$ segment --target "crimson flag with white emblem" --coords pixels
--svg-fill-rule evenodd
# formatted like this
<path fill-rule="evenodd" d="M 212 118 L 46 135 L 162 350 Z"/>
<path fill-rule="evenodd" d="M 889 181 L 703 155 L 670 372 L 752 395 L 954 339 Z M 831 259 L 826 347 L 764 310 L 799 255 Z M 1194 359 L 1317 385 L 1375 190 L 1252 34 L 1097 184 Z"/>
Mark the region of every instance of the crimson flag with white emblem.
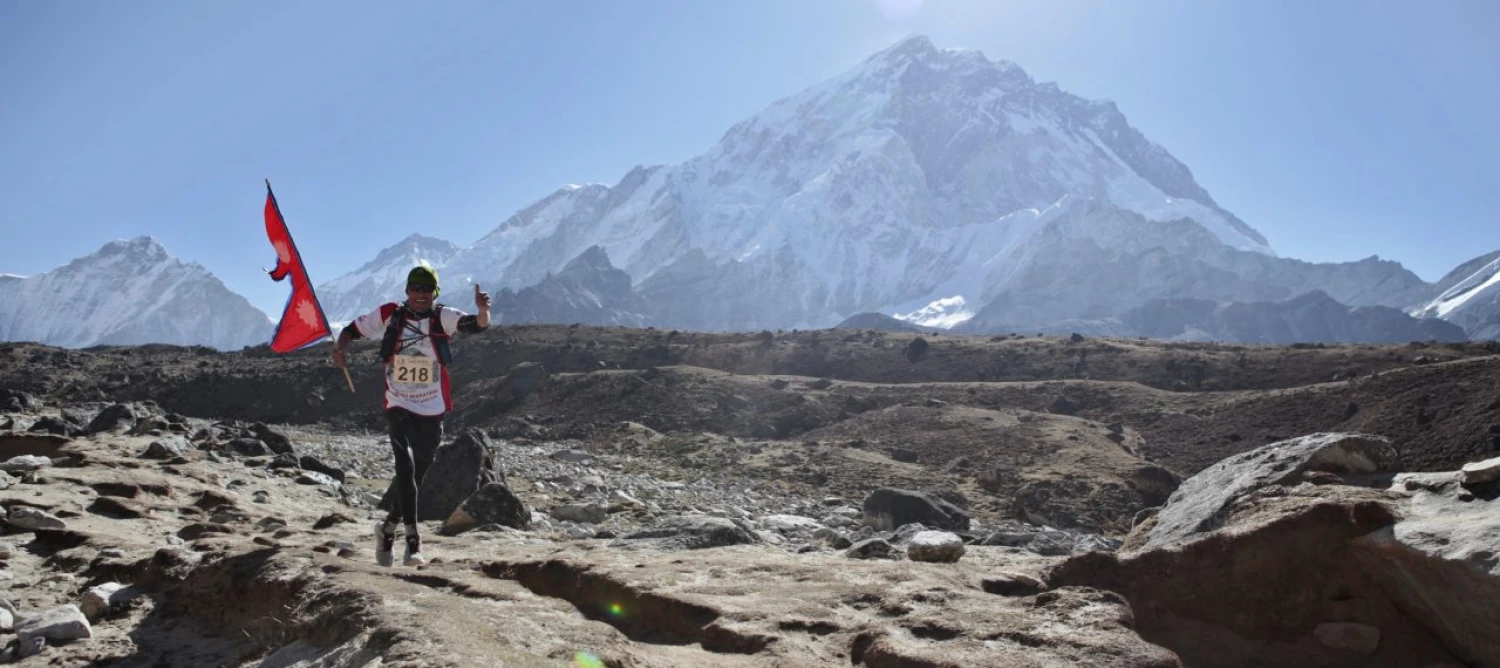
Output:
<path fill-rule="evenodd" d="M 272 279 L 279 282 L 290 276 L 292 280 L 292 291 L 281 317 L 273 333 L 270 343 L 272 350 L 279 353 L 286 353 L 312 345 L 331 335 L 331 330 L 307 274 L 302 260 L 281 214 L 270 185 L 267 180 L 267 197 L 264 210 L 266 232 L 277 257 L 276 267 L 268 272 Z"/>

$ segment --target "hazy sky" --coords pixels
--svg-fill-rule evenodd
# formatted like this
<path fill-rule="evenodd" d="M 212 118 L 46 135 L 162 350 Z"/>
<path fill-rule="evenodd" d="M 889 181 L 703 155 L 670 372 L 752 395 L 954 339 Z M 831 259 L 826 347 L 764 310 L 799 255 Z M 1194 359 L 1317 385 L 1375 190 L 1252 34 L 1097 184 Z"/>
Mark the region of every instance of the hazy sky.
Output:
<path fill-rule="evenodd" d="M 0 2 L 0 100 L 0 272 L 32 274 L 52 269 L 117 238 L 153 235 L 176 257 L 200 263 L 275 318 L 288 291 L 262 273 L 274 260 L 260 220 L 264 178 L 270 178 L 315 283 L 346 273 L 414 231 L 469 245 L 517 209 L 567 183 L 615 183 L 634 164 L 677 163 L 707 149 L 734 123 L 779 98 L 837 73 L 910 33 L 926 34 L 940 47 L 973 47 L 1084 97 L 1113 99 L 1135 126 L 1187 164 L 1218 202 L 1264 234 L 1280 255 L 1315 261 L 1346 261 L 1375 255 L 1400 261 L 1429 281 L 1465 260 L 1500 247 L 1500 166 L 1500 2 L 1201 0 L 1066 1 L 950 0 L 624 0 L 501 2 L 497 0 L 257 2 L 53 2 Z"/>

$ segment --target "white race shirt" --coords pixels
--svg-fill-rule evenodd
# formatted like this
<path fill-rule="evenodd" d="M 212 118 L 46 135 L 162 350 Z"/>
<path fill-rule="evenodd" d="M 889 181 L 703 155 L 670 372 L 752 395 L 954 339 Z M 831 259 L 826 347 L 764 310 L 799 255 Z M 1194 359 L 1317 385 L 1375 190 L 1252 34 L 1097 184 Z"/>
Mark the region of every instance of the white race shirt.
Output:
<path fill-rule="evenodd" d="M 439 363 L 430 333 L 431 317 L 407 319 L 392 360 L 385 364 L 386 390 L 384 400 L 384 409 L 402 408 L 418 415 L 431 416 L 442 415 L 452 410 L 451 387 L 447 368 Z M 389 302 L 353 321 L 352 325 L 362 337 L 382 341 L 387 327 L 401 304 Z M 440 310 L 442 329 L 451 339 L 457 332 L 459 319 L 468 314 L 444 305 Z"/>

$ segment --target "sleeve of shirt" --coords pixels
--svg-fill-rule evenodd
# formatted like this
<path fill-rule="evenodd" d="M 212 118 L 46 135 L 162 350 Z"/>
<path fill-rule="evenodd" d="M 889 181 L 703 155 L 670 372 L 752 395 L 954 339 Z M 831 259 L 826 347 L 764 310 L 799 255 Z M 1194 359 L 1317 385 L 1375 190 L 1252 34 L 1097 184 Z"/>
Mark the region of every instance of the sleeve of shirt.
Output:
<path fill-rule="evenodd" d="M 459 332 L 459 323 L 460 319 L 468 314 L 456 308 L 445 306 L 442 311 L 441 316 L 443 331 L 451 335 Z"/>
<path fill-rule="evenodd" d="M 382 305 L 374 310 L 355 319 L 351 324 L 355 331 L 362 338 L 380 338 L 384 336 L 384 330 L 387 325 L 387 319 L 384 315 L 388 312 L 394 313 L 394 309 L 388 309 L 388 305 Z"/>

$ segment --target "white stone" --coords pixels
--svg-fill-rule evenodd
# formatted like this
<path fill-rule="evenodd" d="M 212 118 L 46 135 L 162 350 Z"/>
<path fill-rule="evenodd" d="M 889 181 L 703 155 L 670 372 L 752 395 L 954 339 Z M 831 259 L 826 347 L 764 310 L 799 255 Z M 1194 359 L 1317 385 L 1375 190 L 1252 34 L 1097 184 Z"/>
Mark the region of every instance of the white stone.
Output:
<path fill-rule="evenodd" d="M 957 562 L 965 553 L 965 545 L 960 537 L 950 532 L 929 530 L 918 532 L 911 537 L 907 546 L 907 555 L 909 559 L 916 561 L 950 563 Z"/>
<path fill-rule="evenodd" d="M 79 607 L 87 619 L 94 622 L 107 615 L 112 609 L 124 602 L 128 595 L 120 595 L 121 590 L 125 589 L 126 585 L 119 583 L 112 582 L 98 585 L 90 589 L 83 595 Z"/>
<path fill-rule="evenodd" d="M 783 514 L 773 514 L 762 519 L 762 524 L 766 529 L 784 532 L 807 531 L 813 531 L 823 526 L 817 520 L 802 516 Z"/>

